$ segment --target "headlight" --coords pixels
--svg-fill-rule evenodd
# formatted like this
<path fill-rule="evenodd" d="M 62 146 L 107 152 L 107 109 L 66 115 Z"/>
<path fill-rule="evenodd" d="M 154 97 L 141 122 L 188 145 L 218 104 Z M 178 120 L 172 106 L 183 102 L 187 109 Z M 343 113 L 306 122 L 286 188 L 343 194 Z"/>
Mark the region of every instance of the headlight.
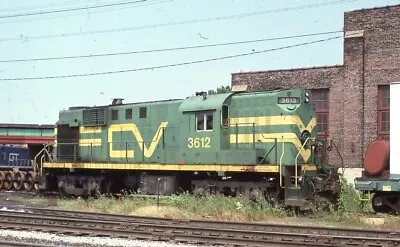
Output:
<path fill-rule="evenodd" d="M 310 92 L 306 91 L 305 96 L 308 97 L 309 97 L 309 93 Z"/>
<path fill-rule="evenodd" d="M 301 183 L 303 181 L 303 177 L 301 176 L 299 176 L 298 179 L 298 183 Z"/>
<path fill-rule="evenodd" d="M 305 98 L 305 102 L 308 103 L 309 102 L 309 98 Z"/>

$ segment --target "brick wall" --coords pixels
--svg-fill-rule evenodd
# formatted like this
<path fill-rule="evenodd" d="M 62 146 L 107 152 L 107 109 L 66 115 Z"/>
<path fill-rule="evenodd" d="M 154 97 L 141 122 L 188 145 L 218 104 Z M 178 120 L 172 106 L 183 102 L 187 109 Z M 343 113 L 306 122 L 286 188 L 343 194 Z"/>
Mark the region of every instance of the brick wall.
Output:
<path fill-rule="evenodd" d="M 232 74 L 232 85 L 248 84 L 250 90 L 266 90 L 279 87 L 286 88 L 294 88 L 298 87 L 311 89 L 324 88 L 329 88 L 329 136 L 337 145 L 347 167 L 361 167 L 364 153 L 369 142 L 377 138 L 377 93 L 378 85 L 386 85 L 394 81 L 400 81 L 400 34 L 399 30 L 400 18 L 400 5 L 386 7 L 353 11 L 344 13 L 344 29 L 345 33 L 343 66 L 336 66 L 253 72 L 236 73 Z M 329 155 L 329 162 L 339 165 L 339 156 L 333 148 Z"/>
<path fill-rule="evenodd" d="M 354 102 L 352 107 L 360 109 L 353 121 L 349 121 L 350 126 L 359 125 L 358 133 L 349 136 L 347 141 L 345 140 L 345 147 L 351 145 L 355 144 L 356 152 L 352 152 L 349 149 L 345 150 L 346 160 L 350 165 L 357 166 L 361 166 L 362 155 L 366 150 L 369 143 L 377 138 L 377 103 L 378 85 L 387 85 L 391 82 L 400 80 L 400 36 L 399 32 L 400 16 L 400 5 L 379 8 L 358 10 L 345 13 L 344 18 L 344 31 L 351 31 L 363 30 L 363 36 L 359 38 L 351 38 L 345 39 L 344 48 L 345 82 L 351 88 L 359 88 L 356 95 L 358 99 Z M 351 112 L 345 112 L 345 119 L 351 119 Z M 344 125 L 346 131 L 352 127 Z"/>

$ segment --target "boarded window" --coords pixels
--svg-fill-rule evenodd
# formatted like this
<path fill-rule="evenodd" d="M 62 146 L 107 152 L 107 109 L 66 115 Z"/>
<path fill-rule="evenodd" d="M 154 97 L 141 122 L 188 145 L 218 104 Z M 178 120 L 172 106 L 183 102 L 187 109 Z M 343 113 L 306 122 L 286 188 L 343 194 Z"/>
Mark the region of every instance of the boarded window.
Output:
<path fill-rule="evenodd" d="M 125 112 L 125 119 L 132 119 L 132 109 L 126 109 Z"/>
<path fill-rule="evenodd" d="M 222 127 L 226 128 L 229 127 L 229 106 L 227 105 L 223 105 L 222 108 L 221 119 L 221 123 Z"/>
<path fill-rule="evenodd" d="M 310 101 L 314 108 L 316 112 L 317 116 L 317 129 L 318 135 L 324 135 L 329 133 L 328 125 L 329 117 L 329 89 L 312 89 L 311 92 L 311 101 Z"/>
<path fill-rule="evenodd" d="M 378 134 L 378 139 L 383 140 L 389 140 L 390 132 L 390 87 L 387 85 L 383 86 L 379 86 L 378 89 L 378 103 L 377 107 L 378 111 Z"/>
<path fill-rule="evenodd" d="M 207 112 L 203 113 L 197 113 L 196 116 L 196 129 L 197 131 L 201 131 L 212 130 L 213 128 L 213 113 L 211 112 Z"/>
<path fill-rule="evenodd" d="M 118 110 L 112 110 L 112 120 L 118 120 Z"/>
<path fill-rule="evenodd" d="M 139 112 L 139 118 L 146 118 L 147 116 L 147 107 L 140 107 Z"/>

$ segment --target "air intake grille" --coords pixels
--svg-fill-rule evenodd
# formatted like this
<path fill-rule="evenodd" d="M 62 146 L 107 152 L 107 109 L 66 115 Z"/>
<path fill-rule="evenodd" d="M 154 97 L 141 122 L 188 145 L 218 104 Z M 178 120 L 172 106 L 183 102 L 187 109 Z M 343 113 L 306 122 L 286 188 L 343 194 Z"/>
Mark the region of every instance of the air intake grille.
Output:
<path fill-rule="evenodd" d="M 105 108 L 96 108 L 94 109 L 89 109 L 83 110 L 83 125 L 86 126 L 91 126 L 106 125 L 106 113 Z"/>

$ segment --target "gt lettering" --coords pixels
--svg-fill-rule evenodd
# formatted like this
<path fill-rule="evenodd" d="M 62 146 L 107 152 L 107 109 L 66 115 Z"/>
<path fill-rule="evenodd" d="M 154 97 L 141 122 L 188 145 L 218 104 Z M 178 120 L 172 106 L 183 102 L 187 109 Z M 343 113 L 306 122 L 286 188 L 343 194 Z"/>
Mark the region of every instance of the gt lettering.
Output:
<path fill-rule="evenodd" d="M 188 148 L 209 148 L 211 147 L 210 143 L 211 141 L 210 137 L 205 137 L 197 138 L 189 137 L 188 140 Z"/>

